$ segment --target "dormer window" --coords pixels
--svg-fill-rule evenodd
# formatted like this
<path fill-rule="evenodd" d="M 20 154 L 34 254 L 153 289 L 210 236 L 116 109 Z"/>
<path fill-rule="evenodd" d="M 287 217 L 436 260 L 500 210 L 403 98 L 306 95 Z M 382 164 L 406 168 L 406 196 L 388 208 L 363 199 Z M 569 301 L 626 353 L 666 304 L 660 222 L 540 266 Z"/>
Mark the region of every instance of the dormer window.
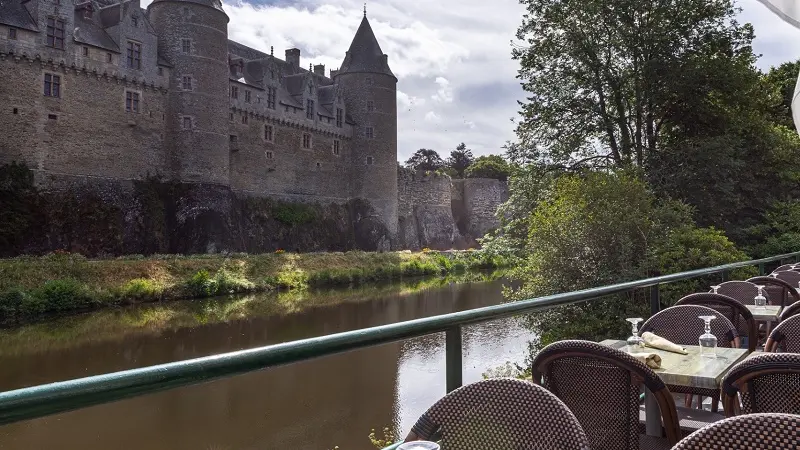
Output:
<path fill-rule="evenodd" d="M 337 108 L 336 111 L 336 126 L 340 128 L 342 128 L 343 124 L 343 112 L 342 108 Z"/>
<path fill-rule="evenodd" d="M 8 39 L 12 40 L 16 40 L 17 38 L 17 29 L 15 28 L 9 28 L 8 33 Z"/>
<path fill-rule="evenodd" d="M 370 101 L 372 100 L 368 101 L 367 100 L 366 107 L 367 112 L 373 112 L 375 108 L 374 107 L 374 101 Z"/>
<path fill-rule="evenodd" d="M 60 19 L 48 18 L 46 28 L 46 46 L 62 50 L 64 49 L 65 35 L 65 21 Z"/>
<path fill-rule="evenodd" d="M 138 17 L 134 16 L 131 19 L 133 27 L 137 27 L 138 29 L 139 22 Z"/>
<path fill-rule="evenodd" d="M 231 86 L 231 98 L 236 99 L 238 99 L 238 87 L 236 86 Z"/>
<path fill-rule="evenodd" d="M 313 92 L 313 86 L 311 85 L 309 85 L 308 90 L 309 95 L 311 95 Z"/>
<path fill-rule="evenodd" d="M 307 100 L 306 115 L 307 119 L 314 119 L 314 101 L 310 99 Z"/>
<path fill-rule="evenodd" d="M 182 52 L 187 54 L 191 52 L 191 40 L 189 39 L 182 39 L 181 44 Z"/>

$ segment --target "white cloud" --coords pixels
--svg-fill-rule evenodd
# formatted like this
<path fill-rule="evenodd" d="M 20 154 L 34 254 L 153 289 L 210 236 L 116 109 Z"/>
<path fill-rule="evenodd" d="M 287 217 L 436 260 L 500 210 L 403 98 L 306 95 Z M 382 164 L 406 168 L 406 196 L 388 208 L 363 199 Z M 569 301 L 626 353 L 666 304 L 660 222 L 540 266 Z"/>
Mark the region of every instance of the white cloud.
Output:
<path fill-rule="evenodd" d="M 430 111 L 425 114 L 424 120 L 428 122 L 435 123 L 440 123 L 441 121 L 441 117 L 439 117 L 434 111 Z"/>
<path fill-rule="evenodd" d="M 443 77 L 436 77 L 435 82 L 439 87 L 436 93 L 432 97 L 433 100 L 440 103 L 453 103 L 453 91 L 448 80 Z"/>
<path fill-rule="evenodd" d="M 398 159 L 404 161 L 418 148 L 433 148 L 445 156 L 462 141 L 477 155 L 500 152 L 502 144 L 514 138 L 511 118 L 517 116 L 517 101 L 525 97 L 515 77 L 518 63 L 511 59 L 511 42 L 522 19 L 524 8 L 517 0 L 443 0 L 439 1 L 373 0 L 367 5 L 370 22 L 384 52 L 389 55 L 390 66 L 398 78 Z M 361 20 L 363 0 L 283 0 L 266 5 L 256 1 L 222 0 L 230 19 L 229 32 L 230 38 L 266 52 L 274 45 L 276 55 L 283 56 L 285 48 L 297 47 L 301 49 L 301 64 L 324 64 L 329 68 L 338 68 Z M 754 23 L 757 38 L 753 48 L 764 55 L 759 62 L 761 69 L 800 57 L 800 32 L 781 21 L 756 0 L 740 0 L 743 11 L 739 21 Z M 434 112 L 425 101 L 437 105 Z M 145 7 L 150 0 L 142 0 Z"/>

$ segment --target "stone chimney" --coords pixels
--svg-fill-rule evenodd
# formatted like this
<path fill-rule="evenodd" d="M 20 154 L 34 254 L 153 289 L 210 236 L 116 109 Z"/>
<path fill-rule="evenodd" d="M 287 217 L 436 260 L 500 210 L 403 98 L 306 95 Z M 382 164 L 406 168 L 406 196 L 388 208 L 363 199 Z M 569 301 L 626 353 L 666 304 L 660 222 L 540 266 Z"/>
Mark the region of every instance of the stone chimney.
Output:
<path fill-rule="evenodd" d="M 332 69 L 330 71 L 330 77 L 331 79 L 335 77 L 338 73 L 339 71 L 337 68 L 336 70 Z"/>
<path fill-rule="evenodd" d="M 314 66 L 314 72 L 316 75 L 325 76 L 325 66 L 326 65 L 320 64 Z"/>
<path fill-rule="evenodd" d="M 300 68 L 300 50 L 296 48 L 292 48 L 285 51 L 285 59 L 287 63 L 296 68 Z"/>

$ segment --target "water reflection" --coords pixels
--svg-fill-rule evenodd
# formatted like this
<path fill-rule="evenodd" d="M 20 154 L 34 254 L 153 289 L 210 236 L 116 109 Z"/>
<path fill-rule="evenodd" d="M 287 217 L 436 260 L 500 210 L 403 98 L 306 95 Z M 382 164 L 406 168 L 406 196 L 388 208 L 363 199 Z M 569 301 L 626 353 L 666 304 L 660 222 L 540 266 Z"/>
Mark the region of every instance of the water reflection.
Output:
<path fill-rule="evenodd" d="M 367 437 L 369 430 L 397 423 L 405 433 L 419 414 L 444 393 L 444 336 L 439 334 L 328 357 L 22 423 L 0 427 L 0 449 L 192 449 L 314 449 L 371 450 Z M 500 303 L 501 281 L 434 287 L 410 294 L 382 288 L 381 292 L 352 291 L 338 294 L 338 300 L 311 299 L 311 307 L 298 311 L 274 311 L 275 298 L 259 297 L 231 307 L 231 300 L 205 304 L 170 305 L 171 313 L 145 309 L 132 312 L 140 317 L 162 317 L 139 326 L 121 327 L 108 317 L 90 316 L 74 319 L 71 327 L 62 322 L 0 333 L 0 386 L 2 390 L 254 347 Z M 466 327 L 464 339 L 464 381 L 476 381 L 486 369 L 510 360 L 522 362 L 529 334 L 513 321 L 500 321 Z M 198 313 L 226 309 L 228 314 L 208 314 L 198 321 Z M 123 318 L 132 311 L 113 312 Z"/>

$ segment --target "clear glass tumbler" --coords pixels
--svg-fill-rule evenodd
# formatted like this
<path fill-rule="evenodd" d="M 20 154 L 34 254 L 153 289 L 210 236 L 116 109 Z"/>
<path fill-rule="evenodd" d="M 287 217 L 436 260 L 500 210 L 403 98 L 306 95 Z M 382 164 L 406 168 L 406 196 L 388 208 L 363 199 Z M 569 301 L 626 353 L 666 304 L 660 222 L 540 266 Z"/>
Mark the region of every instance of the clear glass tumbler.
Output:
<path fill-rule="evenodd" d="M 632 324 L 632 334 L 627 340 L 627 349 L 629 353 L 634 353 L 640 351 L 644 346 L 644 340 L 639 336 L 638 331 L 638 324 L 644 320 L 641 318 L 627 318 L 626 320 Z"/>
<path fill-rule="evenodd" d="M 711 321 L 717 317 L 715 316 L 697 316 L 705 322 L 705 332 L 699 338 L 700 353 L 701 357 L 712 358 L 716 358 L 717 338 L 711 332 Z"/>

